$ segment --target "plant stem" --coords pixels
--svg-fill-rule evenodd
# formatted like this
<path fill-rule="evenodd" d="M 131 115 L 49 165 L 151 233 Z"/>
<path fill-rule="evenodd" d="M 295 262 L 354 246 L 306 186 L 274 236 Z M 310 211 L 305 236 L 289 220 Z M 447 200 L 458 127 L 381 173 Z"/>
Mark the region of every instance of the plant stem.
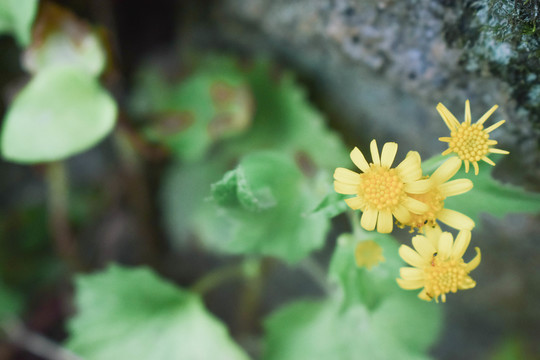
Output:
<path fill-rule="evenodd" d="M 0 327 L 6 335 L 10 342 L 31 353 L 47 360 L 83 360 L 71 352 L 37 333 L 28 330 L 19 320 L 13 319 L 8 321 L 3 322 Z"/>
<path fill-rule="evenodd" d="M 78 258 L 76 246 L 73 235 L 70 228 L 68 217 L 69 191 L 67 171 L 63 162 L 54 162 L 47 165 L 46 170 L 46 180 L 48 188 L 48 202 L 49 224 L 52 235 L 59 255 L 70 267 L 73 270 L 81 269 L 82 267 Z"/>
<path fill-rule="evenodd" d="M 237 263 L 237 264 L 221 267 L 209 272 L 200 279 L 194 284 L 190 288 L 190 290 L 197 293 L 202 296 L 213 289 L 219 286 L 226 281 L 239 277 L 242 277 L 244 274 L 244 263 Z"/>

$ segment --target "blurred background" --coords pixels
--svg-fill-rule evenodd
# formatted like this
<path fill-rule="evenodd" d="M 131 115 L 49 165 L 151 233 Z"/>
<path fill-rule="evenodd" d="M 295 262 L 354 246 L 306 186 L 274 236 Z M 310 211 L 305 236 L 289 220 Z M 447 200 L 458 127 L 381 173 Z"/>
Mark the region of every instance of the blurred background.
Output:
<path fill-rule="evenodd" d="M 83 27 L 91 26 L 102 39 L 108 60 L 100 80 L 119 105 L 114 133 L 89 150 L 69 158 L 61 169 L 42 164 L 22 165 L 0 159 L 0 277 L 9 297 L 3 309 L 17 308 L 26 334 L 40 334 L 58 344 L 67 338 L 66 321 L 73 314 L 71 274 L 99 270 L 111 262 L 132 266 L 146 264 L 181 286 L 189 286 L 212 269 L 235 262 L 235 255 L 219 255 L 197 242 L 197 231 L 188 231 L 191 205 L 200 198 L 189 196 L 209 187 L 212 169 L 197 165 L 212 162 L 201 154 L 221 152 L 219 142 L 248 127 L 254 111 L 262 106 L 251 92 L 256 79 L 246 88 L 234 88 L 235 116 L 214 123 L 210 138 L 197 138 L 197 145 L 177 141 L 167 135 L 180 132 L 194 119 L 172 105 L 184 90 L 175 87 L 197 69 L 226 69 L 225 76 L 236 79 L 230 63 L 239 69 L 253 69 L 262 60 L 271 80 L 292 72 L 306 99 L 332 131 L 343 140 L 346 150 L 356 146 L 365 149 L 371 140 L 399 142 L 398 158 L 415 149 L 426 159 L 445 150 L 438 138 L 448 131 L 434 107 L 442 101 L 461 121 L 466 98 L 470 100 L 474 122 L 495 103 L 500 106 L 491 121 L 506 119 L 506 124 L 493 134 L 499 148 L 511 151 L 493 171 L 496 179 L 540 193 L 540 22 L 540 3 L 536 0 L 249 0 L 154 0 L 59 0 L 50 2 L 71 13 Z M 483 253 L 482 265 L 475 271 L 476 289 L 455 295 L 444 306 L 444 325 L 439 341 L 429 351 L 435 359 L 540 359 L 540 215 L 513 214 L 500 218 L 483 215 L 472 237 Z M 338 234 L 349 229 L 345 215 L 334 217 L 325 243 L 317 248 L 308 271 L 272 259 L 264 261 L 259 270 L 265 275 L 264 285 L 234 280 L 204 297 L 208 309 L 227 324 L 231 333 L 253 358 L 261 358 L 261 318 L 294 298 L 324 296 L 324 274 L 316 271 L 327 268 Z M 4 116 L 16 94 L 31 78 L 23 63 L 23 48 L 8 34 L 0 36 L 0 111 Z M 15 340 L 14 328 L 6 325 L 0 348 L 0 359 L 43 359 Z M 69 181 L 69 204 L 51 200 L 56 175 Z M 235 155 L 254 145 L 245 140 L 221 159 L 220 171 L 233 168 Z M 332 163 L 331 157 L 315 165 L 329 169 L 348 165 L 346 156 L 342 163 Z M 254 304 L 252 297 L 258 297 L 257 307 L 241 312 L 231 310 Z M 303 162 L 306 173 L 314 166 L 309 156 Z M 405 229 L 396 235 L 404 241 L 410 237 Z M 41 2 L 37 17 L 38 22 L 46 2 Z"/>

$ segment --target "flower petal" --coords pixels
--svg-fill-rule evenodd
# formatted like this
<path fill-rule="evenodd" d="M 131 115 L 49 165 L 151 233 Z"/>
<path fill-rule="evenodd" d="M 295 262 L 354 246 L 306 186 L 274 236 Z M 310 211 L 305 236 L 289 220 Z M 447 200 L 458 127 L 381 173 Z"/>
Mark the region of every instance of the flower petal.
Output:
<path fill-rule="evenodd" d="M 451 254 L 453 243 L 453 238 L 451 233 L 447 232 L 443 232 L 439 240 L 438 249 L 438 255 L 436 256 L 440 256 L 443 260 L 449 259 L 448 258 Z"/>
<path fill-rule="evenodd" d="M 404 289 L 407 290 L 413 290 L 418 289 L 424 286 L 424 280 L 405 280 L 398 278 L 396 280 L 399 286 Z"/>
<path fill-rule="evenodd" d="M 425 259 L 430 260 L 437 251 L 437 250 L 433 245 L 430 240 L 429 240 L 425 237 L 421 235 L 417 235 L 412 238 L 412 243 L 414 247 L 414 248 L 419 254 L 419 255 Z"/>
<path fill-rule="evenodd" d="M 370 167 L 363 154 L 356 146 L 350 153 L 350 157 L 354 164 L 363 172 L 367 172 L 370 168 Z"/>
<path fill-rule="evenodd" d="M 439 103 L 436 108 L 439 113 L 443 119 L 448 128 L 452 131 L 459 126 L 459 122 L 458 121 L 452 113 L 441 103 Z"/>
<path fill-rule="evenodd" d="M 361 226 L 365 229 L 369 231 L 375 230 L 375 226 L 377 222 L 378 212 L 377 210 L 371 208 L 367 208 L 363 213 L 361 219 Z"/>
<path fill-rule="evenodd" d="M 389 211 L 379 211 L 378 219 L 377 224 L 377 231 L 380 233 L 388 233 L 392 232 L 393 226 L 393 220 L 392 213 Z"/>
<path fill-rule="evenodd" d="M 401 245 L 399 249 L 399 254 L 404 261 L 410 265 L 415 267 L 422 268 L 429 263 L 428 262 L 428 261 L 424 259 L 415 251 L 408 246 L 404 245 Z"/>
<path fill-rule="evenodd" d="M 365 203 L 362 197 L 356 196 L 356 197 L 345 199 L 345 201 L 350 208 L 354 210 L 361 209 L 365 206 Z"/>
<path fill-rule="evenodd" d="M 343 183 L 350 184 L 354 184 L 356 185 L 360 183 L 360 174 L 357 173 L 348 169 L 339 167 L 335 171 L 333 176 L 335 180 L 336 180 Z"/>
<path fill-rule="evenodd" d="M 407 197 L 402 203 L 405 208 L 406 208 L 410 211 L 416 214 L 422 214 L 429 210 L 429 206 L 424 203 L 418 200 L 414 199 L 410 197 Z"/>
<path fill-rule="evenodd" d="M 489 148 L 489 152 L 491 153 L 504 154 L 509 154 L 509 151 L 504 150 L 495 148 Z"/>
<path fill-rule="evenodd" d="M 421 159 L 419 154 L 415 151 L 410 151 L 405 158 L 396 168 L 403 182 L 408 183 L 417 180 L 422 176 L 421 163 Z"/>
<path fill-rule="evenodd" d="M 460 231 L 455 240 L 451 253 L 451 257 L 455 259 L 461 259 L 463 256 L 466 250 L 469 245 L 471 238 L 471 232 L 467 230 L 463 230 L 461 231 Z"/>
<path fill-rule="evenodd" d="M 410 211 L 405 208 L 404 206 L 400 205 L 399 205 L 392 212 L 395 217 L 400 223 L 404 224 L 410 221 L 411 216 Z"/>
<path fill-rule="evenodd" d="M 448 197 L 457 195 L 465 193 L 473 188 L 473 184 L 471 180 L 467 179 L 457 179 L 445 183 L 439 186 L 438 189 L 445 198 Z"/>
<path fill-rule="evenodd" d="M 502 120 L 490 126 L 484 130 L 486 133 L 490 133 L 491 132 L 505 123 L 505 120 Z"/>
<path fill-rule="evenodd" d="M 334 181 L 334 190 L 338 193 L 348 195 L 357 195 L 358 193 L 358 185 L 356 185 L 346 184 L 338 181 Z"/>
<path fill-rule="evenodd" d="M 475 225 L 474 221 L 469 217 L 459 212 L 449 209 L 443 208 L 439 213 L 437 217 L 439 220 L 452 227 L 459 230 L 469 230 L 469 231 L 473 229 Z"/>
<path fill-rule="evenodd" d="M 439 166 L 430 177 L 434 184 L 438 185 L 442 184 L 447 181 L 455 175 L 459 169 L 461 165 L 461 161 L 457 156 L 452 156 Z"/>
<path fill-rule="evenodd" d="M 493 166 L 495 166 L 495 163 L 490 159 L 486 156 L 483 156 L 482 159 L 484 161 L 490 165 Z"/>
<path fill-rule="evenodd" d="M 426 225 L 424 228 L 425 237 L 428 239 L 435 248 L 438 248 L 438 243 L 442 232 L 441 228 L 437 225 L 436 226 L 432 226 Z"/>
<path fill-rule="evenodd" d="M 474 161 L 476 162 L 472 162 L 472 164 L 475 170 L 475 175 L 478 175 L 479 171 L 479 169 L 478 162 Z"/>
<path fill-rule="evenodd" d="M 482 125 L 491 115 L 498 107 L 498 105 L 494 105 L 491 109 L 486 112 L 476 123 Z"/>
<path fill-rule="evenodd" d="M 401 267 L 400 270 L 400 277 L 404 280 L 420 280 L 424 279 L 424 271 L 418 268 L 408 267 Z"/>
<path fill-rule="evenodd" d="M 370 144 L 370 149 L 372 158 L 372 162 L 377 165 L 381 165 L 379 153 L 376 141 L 377 140 L 373 139 Z"/>
<path fill-rule="evenodd" d="M 426 289 L 424 288 L 418 295 L 419 298 L 426 301 L 431 301 L 432 299 L 433 298 L 429 295 L 427 293 Z"/>
<path fill-rule="evenodd" d="M 405 192 L 412 194 L 424 194 L 429 191 L 432 185 L 432 183 L 431 179 L 421 179 L 423 180 L 419 180 L 408 183 L 405 184 L 404 188 Z"/>
<path fill-rule="evenodd" d="M 390 168 L 395 158 L 395 156 L 397 152 L 398 147 L 397 143 L 393 142 L 389 142 L 384 144 L 381 155 L 381 165 Z"/>
<path fill-rule="evenodd" d="M 480 264 L 481 260 L 481 253 L 479 248 L 475 246 L 475 250 L 477 254 L 470 262 L 466 264 L 466 270 L 467 272 L 471 272 L 473 270 Z"/>
<path fill-rule="evenodd" d="M 464 280 L 459 283 L 458 288 L 458 289 L 463 290 L 465 290 L 473 288 L 476 286 L 476 283 L 471 277 L 467 276 Z"/>
<path fill-rule="evenodd" d="M 465 105 L 465 123 L 470 124 L 471 124 L 471 116 L 470 103 L 468 99 L 467 98 Z"/>

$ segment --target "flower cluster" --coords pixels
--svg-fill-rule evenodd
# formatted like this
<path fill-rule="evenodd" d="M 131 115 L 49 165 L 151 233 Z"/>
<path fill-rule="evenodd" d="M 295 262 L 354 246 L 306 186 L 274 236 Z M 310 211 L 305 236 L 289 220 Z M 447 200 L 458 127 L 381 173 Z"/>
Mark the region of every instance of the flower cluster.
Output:
<path fill-rule="evenodd" d="M 360 225 L 368 231 L 376 230 L 381 233 L 392 233 L 394 221 L 401 227 L 407 226 L 422 234 L 412 238 L 414 250 L 406 245 L 401 246 L 399 254 L 411 267 L 401 268 L 398 284 L 405 289 L 416 289 L 423 288 L 419 295 L 421 299 L 438 301 L 439 297 L 445 302 L 447 293 L 474 287 L 475 283 L 468 274 L 480 264 L 480 250 L 476 248 L 477 256 L 467 264 L 462 258 L 469 244 L 475 223 L 471 218 L 459 212 L 445 207 L 445 200 L 449 197 L 464 194 L 473 188 L 473 181 L 464 178 L 453 179 L 463 162 L 467 173 L 471 163 L 477 176 L 479 171 L 478 161 L 482 160 L 492 165 L 496 164 L 487 157 L 490 153 L 509 154 L 504 150 L 493 148 L 497 141 L 488 139 L 490 132 L 503 124 L 502 120 L 484 129 L 483 124 L 496 109 L 496 104 L 475 123 L 471 123 L 470 103 L 467 99 L 465 107 L 465 120 L 461 124 L 446 107 L 439 102 L 437 110 L 450 130 L 450 137 L 442 137 L 438 139 L 449 144 L 443 155 L 453 154 L 428 176 L 422 173 L 421 158 L 418 152 L 410 151 L 402 162 L 392 168 L 399 145 L 392 142 L 385 143 L 380 153 L 375 139 L 370 143 L 371 163 L 357 147 L 349 155 L 360 173 L 344 168 L 336 168 L 334 175 L 334 188 L 337 193 L 354 196 L 344 200 L 351 209 L 362 211 Z M 460 231 L 454 242 L 451 232 L 441 232 L 438 221 Z M 364 259 L 358 248 L 355 255 L 357 259 Z M 370 263 L 366 259 L 359 263 Z"/>

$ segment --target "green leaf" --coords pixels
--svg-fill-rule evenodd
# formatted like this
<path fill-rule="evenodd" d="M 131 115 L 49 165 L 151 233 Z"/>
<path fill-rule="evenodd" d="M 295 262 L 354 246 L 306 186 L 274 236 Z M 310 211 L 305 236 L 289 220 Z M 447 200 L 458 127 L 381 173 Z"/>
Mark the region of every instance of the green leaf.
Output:
<path fill-rule="evenodd" d="M 346 196 L 336 193 L 333 188 L 328 188 L 328 193 L 323 199 L 316 207 L 313 211 L 315 213 L 319 213 L 329 218 L 331 218 L 341 214 L 349 209 L 348 205 L 344 200 Z"/>
<path fill-rule="evenodd" d="M 473 189 L 462 196 L 449 197 L 445 201 L 445 207 L 461 212 L 471 217 L 479 225 L 479 215 L 483 213 L 488 213 L 494 216 L 501 217 L 511 213 L 531 213 L 535 214 L 540 212 L 540 193 L 534 193 L 526 191 L 523 188 L 509 184 L 505 184 L 493 178 L 492 173 L 493 168 L 489 165 L 482 162 L 480 165 L 479 175 L 474 175 L 474 171 L 465 174 L 463 167 L 454 177 L 454 179 L 465 178 L 469 178 L 474 184 Z"/>
<path fill-rule="evenodd" d="M 180 247 L 184 246 L 192 233 L 196 231 L 197 225 L 204 226 L 209 215 L 206 214 L 210 207 L 212 211 L 216 209 L 209 203 L 211 184 L 219 180 L 225 170 L 223 163 L 213 160 L 184 164 L 177 162 L 173 162 L 165 174 L 160 196 L 166 227 L 172 239 L 174 244 Z M 220 243 L 221 237 L 215 240 Z"/>
<path fill-rule="evenodd" d="M 175 154 L 182 159 L 189 161 L 200 160 L 213 143 L 236 136 L 244 131 L 251 123 L 253 110 L 251 93 L 249 88 L 241 76 L 232 72 L 225 72 L 221 73 L 201 71 L 196 72 L 177 84 L 169 85 L 158 72 L 151 70 L 146 70 L 139 75 L 138 84 L 130 106 L 138 116 L 152 117 L 152 123 L 147 126 L 145 133 L 150 140 L 164 144 Z"/>
<path fill-rule="evenodd" d="M 69 321 L 70 337 L 67 343 L 68 348 L 85 359 L 102 360 L 123 359 L 144 360 L 148 359 L 163 360 L 176 359 L 211 360 L 244 360 L 248 357 L 230 338 L 224 325 L 206 311 L 200 297 L 164 281 L 147 268 L 129 269 L 111 265 L 106 271 L 91 275 L 79 275 L 76 282 L 76 303 L 79 313 Z"/>
<path fill-rule="evenodd" d="M 28 45 L 31 41 L 32 25 L 37 12 L 38 4 L 38 0 L 2 0 L 0 3 L 0 34 L 5 33 L 12 33 L 16 38 L 19 45 L 24 46 Z"/>
<path fill-rule="evenodd" d="M 90 148 L 110 133 L 114 125 L 117 111 L 115 102 L 93 77 L 78 68 L 66 67 L 53 67 L 39 73 L 31 81 L 18 95 L 12 104 L 4 120 L 4 126 L 2 134 L 2 153 L 5 158 L 14 162 L 27 163 L 61 160 Z"/>
<path fill-rule="evenodd" d="M 404 265 L 398 254 L 399 245 L 395 239 L 389 235 L 372 232 L 367 232 L 359 228 L 357 228 L 358 235 L 348 234 L 343 234 L 339 237 L 330 263 L 329 274 L 330 278 L 338 282 L 343 292 L 345 306 L 354 303 L 362 303 L 370 309 L 376 308 L 384 298 L 402 290 L 398 286 L 395 279 L 399 276 L 399 268 Z M 383 250 L 384 261 L 370 269 L 357 266 L 355 259 L 355 248 L 361 241 L 371 240 L 377 243 Z"/>
<path fill-rule="evenodd" d="M 304 177 L 292 159 L 284 153 L 266 151 L 250 154 L 242 159 L 236 169 L 226 174 L 223 180 L 213 185 L 212 194 L 216 204 L 207 208 L 200 218 L 199 228 L 205 239 L 210 239 L 212 245 L 221 244 L 221 250 L 232 253 L 257 254 L 275 256 L 290 262 L 295 262 L 306 256 L 309 252 L 322 246 L 329 226 L 327 218 L 319 214 L 311 214 L 309 210 L 313 208 L 318 195 L 308 179 Z"/>
<path fill-rule="evenodd" d="M 436 341 L 440 329 L 441 313 L 436 304 L 423 302 L 410 294 L 400 293 L 386 299 L 376 311 L 371 313 L 360 303 L 345 308 L 337 301 L 331 299 L 322 301 L 298 301 L 279 310 L 265 321 L 265 328 L 267 333 L 264 360 L 319 360 L 336 359 L 345 360 L 368 359 L 427 359 L 426 351 Z"/>
<path fill-rule="evenodd" d="M 259 61 L 245 74 L 253 93 L 255 102 L 255 113 L 253 123 L 249 131 L 228 145 L 226 150 L 234 154 L 243 154 L 254 149 L 271 148 L 287 152 L 293 157 L 297 158 L 306 170 L 316 167 L 333 171 L 337 164 L 344 162 L 348 159 L 348 154 L 339 136 L 328 128 L 322 115 L 309 103 L 305 91 L 297 82 L 291 72 L 284 71 L 277 76 L 270 63 L 266 61 Z"/>
<path fill-rule="evenodd" d="M 53 31 L 46 32 L 43 39 L 35 39 L 31 46 L 26 49 L 23 56 L 23 67 L 28 71 L 35 74 L 44 70 L 50 67 L 61 66 L 77 67 L 85 71 L 94 76 L 98 76 L 103 72 L 106 62 L 106 55 L 105 50 L 96 32 L 91 29 L 90 25 L 76 19 L 66 15 L 62 18 L 54 20 L 61 21 L 61 24 L 55 26 Z"/>

